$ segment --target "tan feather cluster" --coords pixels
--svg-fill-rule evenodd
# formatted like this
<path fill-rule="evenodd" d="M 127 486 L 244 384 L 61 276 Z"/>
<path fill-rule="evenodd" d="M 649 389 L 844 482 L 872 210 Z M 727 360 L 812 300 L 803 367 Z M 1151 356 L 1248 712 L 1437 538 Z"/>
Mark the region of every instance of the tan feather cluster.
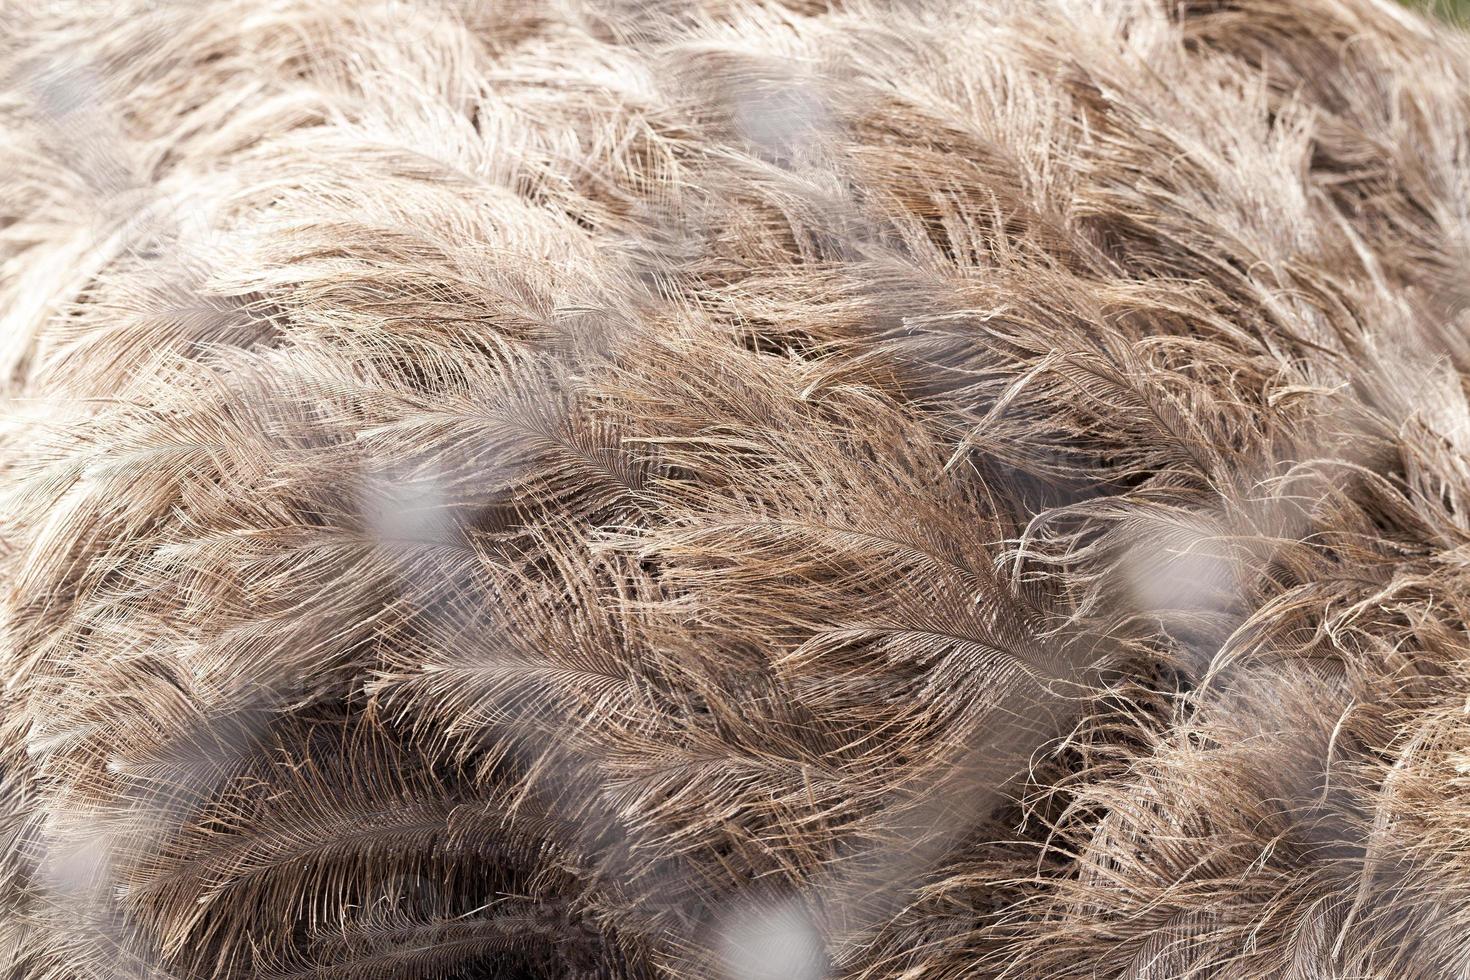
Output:
<path fill-rule="evenodd" d="M 0 0 L 0 972 L 19 980 L 127 978 L 483 978 L 1451 980 L 1470 970 L 1470 44 L 1384 0 L 547 1 Z"/>

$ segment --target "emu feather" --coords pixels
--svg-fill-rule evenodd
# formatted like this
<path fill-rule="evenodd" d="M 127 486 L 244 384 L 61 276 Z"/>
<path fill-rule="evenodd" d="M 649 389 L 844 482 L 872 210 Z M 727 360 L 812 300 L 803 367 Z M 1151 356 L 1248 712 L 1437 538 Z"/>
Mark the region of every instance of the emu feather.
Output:
<path fill-rule="evenodd" d="M 1470 41 L 1382 0 L 701 0 L 697 3 L 228 0 L 0 0 L 0 969 L 13 978 L 564 977 L 1439 980 L 1470 976 L 1470 292 Z"/>

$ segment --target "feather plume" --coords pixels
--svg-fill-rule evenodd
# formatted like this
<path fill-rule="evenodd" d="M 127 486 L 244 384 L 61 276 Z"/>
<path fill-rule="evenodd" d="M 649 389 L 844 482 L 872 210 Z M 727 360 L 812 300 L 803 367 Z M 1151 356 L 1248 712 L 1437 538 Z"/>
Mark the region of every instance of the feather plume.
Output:
<path fill-rule="evenodd" d="M 1470 977 L 1470 313 L 1470 39 L 1385 0 L 699 0 L 694 3 L 230 0 L 0 0 L 0 974 L 28 980 L 539 977 L 863 980 Z"/>

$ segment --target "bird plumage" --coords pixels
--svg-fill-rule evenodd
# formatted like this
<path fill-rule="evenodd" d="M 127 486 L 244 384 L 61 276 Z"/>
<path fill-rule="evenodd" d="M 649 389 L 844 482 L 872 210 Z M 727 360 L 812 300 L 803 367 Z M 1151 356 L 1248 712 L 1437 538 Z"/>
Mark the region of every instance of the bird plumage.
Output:
<path fill-rule="evenodd" d="M 204 977 L 1247 978 L 1470 977 L 1470 669 L 1470 454 L 1464 264 L 1470 233 L 1470 45 L 1383 0 L 976 0 L 972 2 L 239 2 L 13 3 L 0 9 L 0 559 L 0 963 L 15 978 Z"/>

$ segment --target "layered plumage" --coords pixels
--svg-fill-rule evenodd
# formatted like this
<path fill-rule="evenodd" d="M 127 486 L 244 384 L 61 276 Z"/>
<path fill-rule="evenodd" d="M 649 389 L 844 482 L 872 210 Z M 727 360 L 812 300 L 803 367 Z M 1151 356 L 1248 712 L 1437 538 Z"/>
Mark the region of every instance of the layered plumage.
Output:
<path fill-rule="evenodd" d="M 1470 977 L 1470 318 L 1462 272 L 1470 243 L 1470 45 L 1383 0 L 985 0 L 963 3 L 361 3 L 12 2 L 0 9 L 0 581 L 0 900 L 0 961 L 12 977 L 300 977 L 1395 978 Z"/>

